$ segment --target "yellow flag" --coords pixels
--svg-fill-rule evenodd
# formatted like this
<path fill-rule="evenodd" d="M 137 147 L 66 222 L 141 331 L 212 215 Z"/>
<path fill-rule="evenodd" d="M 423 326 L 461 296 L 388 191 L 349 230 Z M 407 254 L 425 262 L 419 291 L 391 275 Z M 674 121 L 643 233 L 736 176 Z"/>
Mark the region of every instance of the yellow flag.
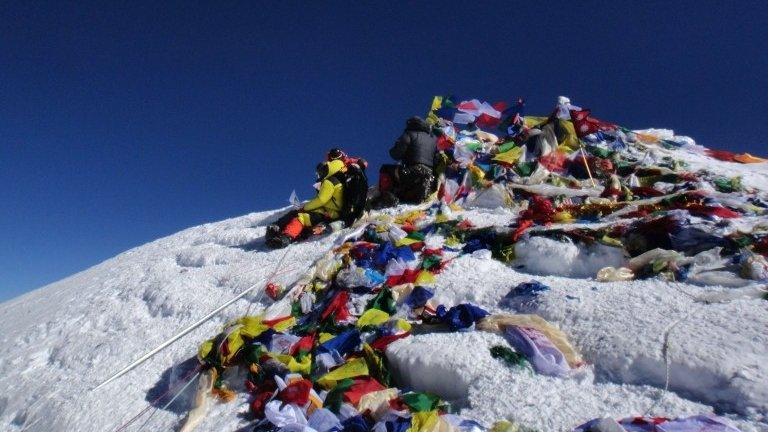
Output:
<path fill-rule="evenodd" d="M 198 352 L 198 359 L 202 361 L 205 357 L 207 357 L 210 352 L 213 348 L 213 343 L 214 343 L 213 339 L 205 341 L 203 344 L 200 345 Z"/>
<path fill-rule="evenodd" d="M 523 117 L 524 125 L 525 127 L 530 128 L 537 126 L 547 121 L 549 117 L 541 116 L 525 116 Z"/>
<path fill-rule="evenodd" d="M 558 124 L 563 132 L 564 130 L 564 136 L 560 137 L 558 149 L 562 148 L 566 150 L 567 153 L 573 152 L 579 148 L 580 144 L 579 138 L 576 134 L 573 122 L 566 120 L 559 119 Z"/>
<path fill-rule="evenodd" d="M 417 285 L 428 284 L 432 284 L 436 283 L 436 279 L 434 275 L 430 272 L 425 270 L 421 270 L 423 271 L 420 271 L 414 283 Z"/>
<path fill-rule="evenodd" d="M 420 240 L 414 239 L 406 237 L 397 241 L 394 245 L 398 247 L 405 246 L 411 246 L 409 245 L 422 241 Z"/>
<path fill-rule="evenodd" d="M 222 363 L 226 364 L 230 362 L 242 347 L 244 345 L 244 341 L 241 334 L 242 327 L 236 329 L 229 334 L 226 339 L 228 355 L 222 356 Z"/>
<path fill-rule="evenodd" d="M 369 372 L 365 359 L 361 358 L 354 358 L 343 365 L 329 372 L 318 379 L 317 383 L 323 387 L 328 389 L 336 386 L 338 381 L 347 378 L 351 378 L 359 376 L 367 376 Z"/>
<path fill-rule="evenodd" d="M 389 320 L 390 315 L 378 309 L 369 309 L 359 318 L 356 324 L 357 327 L 376 326 L 384 323 Z"/>
<path fill-rule="evenodd" d="M 290 317 L 290 318 L 283 320 L 272 326 L 273 329 L 278 332 L 284 332 L 286 331 L 295 325 L 297 321 L 295 317 Z"/>
<path fill-rule="evenodd" d="M 269 328 L 267 325 L 263 324 L 263 316 L 246 316 L 237 320 L 237 324 L 243 326 L 239 329 L 239 333 L 243 336 L 251 338 L 254 338 L 258 336 Z"/>
<path fill-rule="evenodd" d="M 511 149 L 502 153 L 497 154 L 493 159 L 494 160 L 506 163 L 512 166 L 522 155 L 523 151 L 523 147 L 515 147 Z"/>
<path fill-rule="evenodd" d="M 240 333 L 243 337 L 254 338 L 258 336 L 265 331 L 271 327 L 263 322 L 263 316 L 246 316 L 237 320 L 236 323 L 242 326 L 239 330 Z M 295 325 L 296 321 L 296 317 L 291 317 L 286 319 L 282 320 L 271 326 L 276 331 L 283 332 L 289 329 Z"/>
<path fill-rule="evenodd" d="M 519 427 L 514 423 L 505 420 L 501 420 L 496 422 L 492 425 L 491 432 L 519 432 Z"/>
<path fill-rule="evenodd" d="M 431 411 L 415 412 L 412 417 L 411 426 L 407 432 L 434 432 L 437 430 L 438 422 L 438 414 L 436 410 Z"/>
<path fill-rule="evenodd" d="M 429 112 L 427 115 L 427 122 L 434 125 L 434 124 L 438 123 L 439 119 L 434 112 L 442 106 L 443 96 L 434 96 L 431 107 Z"/>
<path fill-rule="evenodd" d="M 403 332 L 407 332 L 411 330 L 412 329 L 412 325 L 407 321 L 401 318 L 398 318 L 394 323 L 394 327 Z"/>
<path fill-rule="evenodd" d="M 553 219 L 555 222 L 562 223 L 567 223 L 571 222 L 575 219 L 571 213 L 567 211 L 561 211 L 559 212 L 558 212 L 553 215 Z"/>
<path fill-rule="evenodd" d="M 304 356 L 301 361 L 297 361 L 294 357 L 286 354 L 280 354 L 278 355 L 271 355 L 271 356 L 287 366 L 290 371 L 294 373 L 299 373 L 305 375 L 309 375 L 311 371 L 311 355 L 309 354 Z"/>
<path fill-rule="evenodd" d="M 408 223 L 412 224 L 426 216 L 426 212 L 423 210 L 411 210 L 413 211 L 406 212 L 395 217 L 394 220 L 395 223 L 401 225 Z"/>
<path fill-rule="evenodd" d="M 374 392 L 363 395 L 360 399 L 357 407 L 360 412 L 364 412 L 368 410 L 375 416 L 380 415 L 389 410 L 389 401 L 397 397 L 398 395 L 398 390 L 393 388 L 390 388 Z"/>
<path fill-rule="evenodd" d="M 431 107 L 430 111 L 434 111 L 442 107 L 443 96 L 434 96 Z"/>
<path fill-rule="evenodd" d="M 485 177 L 485 172 L 481 169 L 473 164 L 468 167 L 474 181 L 477 182 L 484 179 Z"/>

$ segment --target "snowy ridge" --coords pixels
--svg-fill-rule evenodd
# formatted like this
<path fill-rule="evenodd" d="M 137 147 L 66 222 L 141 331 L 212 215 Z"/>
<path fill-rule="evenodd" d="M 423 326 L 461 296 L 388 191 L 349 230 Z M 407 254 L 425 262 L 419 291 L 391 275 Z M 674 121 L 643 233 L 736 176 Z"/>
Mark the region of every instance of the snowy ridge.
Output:
<path fill-rule="evenodd" d="M 417 335 L 392 344 L 387 353 L 400 383 L 421 390 L 433 391 L 463 407 L 462 413 L 486 423 L 506 418 L 543 430 L 567 430 L 590 418 L 605 416 L 624 417 L 646 413 L 674 417 L 713 411 L 729 416 L 743 431 L 768 431 L 768 302 L 755 297 L 755 288 L 732 289 L 650 280 L 602 283 L 589 279 L 599 267 L 614 264 L 600 250 L 587 257 L 576 256 L 568 247 L 552 248 L 550 243 L 527 243 L 526 269 L 475 256 L 462 256 L 438 276 L 436 299 L 447 305 L 468 301 L 494 312 L 536 313 L 562 328 L 590 365 L 570 379 L 552 378 L 512 369 L 490 356 L 489 347 L 505 343 L 501 337 L 480 332 Z M 85 271 L 0 305 L 0 384 L 5 390 L 0 398 L 0 429 L 12 431 L 113 430 L 149 406 L 152 401 L 194 367 L 191 361 L 200 342 L 218 332 L 226 321 L 270 304 L 254 292 L 121 379 L 96 392 L 89 391 L 110 374 L 253 284 L 263 284 L 284 252 L 267 250 L 262 243 L 265 228 L 281 211 L 268 211 L 194 227 L 126 252 Z M 693 153 L 675 152 L 692 166 L 731 176 L 741 174 L 744 185 L 768 191 L 767 164 L 743 165 L 721 162 Z M 292 245 L 279 281 L 289 285 L 330 248 L 339 234 Z M 246 399 L 242 395 L 231 404 L 215 404 L 198 431 L 248 430 Z M 157 410 L 144 430 L 174 430 L 188 409 L 188 394 L 165 410 Z M 551 287 L 531 301 L 510 306 L 501 301 L 513 286 L 534 278 Z M 514 210 L 476 210 L 461 214 L 479 226 L 504 225 L 516 218 Z M 583 265 L 565 277 L 533 275 L 564 267 L 569 262 Z M 662 392 L 666 378 L 664 343 L 668 340 L 669 392 Z M 128 429 L 137 431 L 143 419 Z"/>

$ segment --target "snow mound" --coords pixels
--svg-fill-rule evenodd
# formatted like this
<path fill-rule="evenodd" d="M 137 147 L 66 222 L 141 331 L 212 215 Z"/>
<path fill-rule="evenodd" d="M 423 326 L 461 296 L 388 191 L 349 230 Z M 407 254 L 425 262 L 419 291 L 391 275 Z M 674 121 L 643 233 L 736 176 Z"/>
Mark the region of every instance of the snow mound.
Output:
<path fill-rule="evenodd" d="M 687 284 L 653 280 L 612 283 L 549 276 L 534 278 L 551 288 L 521 302 L 515 312 L 537 314 L 562 328 L 593 367 L 598 380 L 619 383 L 647 384 L 662 388 L 665 384 L 667 364 L 663 350 L 666 340 L 670 375 L 669 390 L 689 399 L 714 406 L 717 412 L 735 412 L 759 422 L 765 422 L 768 409 L 768 364 L 764 361 L 768 356 L 768 303 L 763 299 L 722 296 L 733 291 L 720 288 L 703 288 Z M 471 302 L 492 311 L 509 311 L 503 298 L 518 284 L 530 281 L 533 277 L 494 261 L 485 261 L 470 257 L 461 257 L 439 277 L 440 292 L 436 296 L 440 302 L 458 303 Z"/>
<path fill-rule="evenodd" d="M 515 259 L 514 264 L 524 271 L 532 274 L 545 275 L 554 275 L 577 278 L 583 278 L 594 277 L 601 268 L 609 266 L 616 267 L 626 266 L 627 260 L 620 249 L 596 243 L 591 245 L 578 246 L 569 239 L 562 241 L 536 236 L 529 236 L 515 244 Z"/>
<path fill-rule="evenodd" d="M 537 375 L 527 369 L 509 367 L 490 355 L 490 347 L 497 345 L 507 346 L 506 341 L 500 336 L 479 332 L 470 333 L 434 334 L 420 335 L 397 342 L 388 348 L 387 357 L 395 373 L 405 385 L 419 391 L 431 392 L 466 407 L 461 413 L 479 419 L 508 419 L 539 430 L 555 431 L 568 430 L 576 424 L 596 417 L 611 416 L 619 418 L 641 414 L 653 407 L 651 414 L 677 413 L 684 415 L 707 412 L 709 408 L 668 393 L 657 403 L 658 390 L 648 386 L 619 385 L 610 383 L 595 383 L 590 370 L 579 371 L 573 378 L 561 379 Z"/>

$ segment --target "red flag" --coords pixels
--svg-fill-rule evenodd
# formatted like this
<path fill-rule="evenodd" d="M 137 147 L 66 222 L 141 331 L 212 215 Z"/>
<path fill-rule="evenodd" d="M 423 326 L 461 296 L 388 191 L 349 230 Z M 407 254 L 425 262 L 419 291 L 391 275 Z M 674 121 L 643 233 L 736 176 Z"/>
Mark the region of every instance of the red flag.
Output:
<path fill-rule="evenodd" d="M 321 314 L 322 320 L 333 314 L 336 322 L 344 321 L 349 318 L 349 312 L 346 305 L 349 299 L 349 295 L 346 291 L 342 291 L 337 293 L 326 308 Z"/>
<path fill-rule="evenodd" d="M 280 317 L 270 320 L 262 320 L 262 323 L 270 327 L 273 327 L 283 321 L 290 319 L 291 317 L 289 314 L 288 316 Z"/>
<path fill-rule="evenodd" d="M 454 144 L 446 135 L 441 135 L 438 137 L 437 144 L 437 149 L 441 151 L 443 151 L 451 148 Z"/>
<path fill-rule="evenodd" d="M 476 125 L 481 128 L 491 129 L 499 125 L 502 119 L 493 117 L 484 113 L 477 117 L 476 121 Z"/>
<path fill-rule="evenodd" d="M 279 392 L 278 398 L 285 403 L 292 403 L 301 406 L 305 405 L 309 400 L 310 391 L 312 390 L 313 385 L 311 381 L 305 379 L 301 379 L 291 383 Z"/>
<path fill-rule="evenodd" d="M 502 101 L 499 101 L 491 105 L 493 108 L 498 111 L 501 112 L 505 111 L 508 107 L 508 105 L 506 102 Z"/>
<path fill-rule="evenodd" d="M 417 278 L 420 271 L 419 269 L 405 269 L 404 273 L 400 275 L 393 275 L 388 277 L 385 283 L 389 286 L 394 286 L 406 283 L 410 283 L 414 282 Z"/>
<path fill-rule="evenodd" d="M 315 338 L 314 333 L 306 336 L 302 337 L 291 347 L 290 351 L 290 355 L 294 356 L 301 352 L 310 352 L 314 346 Z"/>
<path fill-rule="evenodd" d="M 455 107 L 459 110 L 472 113 L 476 113 L 480 108 L 480 101 L 474 99 L 470 101 L 462 101 Z"/>
<path fill-rule="evenodd" d="M 373 378 L 369 377 L 365 377 L 361 378 L 355 378 L 351 387 L 343 394 L 346 401 L 356 406 L 364 395 L 370 393 L 386 389 L 383 385 Z"/>
<path fill-rule="evenodd" d="M 713 158 L 723 161 L 731 162 L 735 162 L 736 154 L 732 152 L 721 150 L 706 149 L 705 154 Z"/>
<path fill-rule="evenodd" d="M 587 109 L 581 110 L 571 110 L 570 112 L 575 131 L 579 138 L 595 133 L 602 130 L 616 130 L 616 125 L 596 119 L 597 118 L 590 117 L 591 110 Z"/>
<path fill-rule="evenodd" d="M 370 344 L 375 350 L 384 351 L 388 345 L 399 339 L 404 338 L 411 335 L 411 331 L 406 332 L 394 335 L 389 335 L 383 336 L 377 339 Z"/>

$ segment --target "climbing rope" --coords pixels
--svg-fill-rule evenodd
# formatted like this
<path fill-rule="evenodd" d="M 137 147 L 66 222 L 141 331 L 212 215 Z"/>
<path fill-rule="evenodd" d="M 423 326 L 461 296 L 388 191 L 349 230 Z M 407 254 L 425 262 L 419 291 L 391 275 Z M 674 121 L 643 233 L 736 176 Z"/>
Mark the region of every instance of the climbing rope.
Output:
<path fill-rule="evenodd" d="M 282 270 L 282 265 L 289 251 L 289 248 L 286 248 L 272 272 L 267 279 L 267 284 L 271 282 L 279 274 L 283 274 L 287 272 Z M 260 290 L 258 295 L 254 301 L 250 302 L 246 311 L 245 316 L 249 316 L 251 308 L 253 304 L 259 302 L 263 296 L 264 289 Z"/>
<path fill-rule="evenodd" d="M 139 432 L 147 425 L 154 415 L 158 410 L 165 410 L 191 385 L 200 374 L 201 372 L 198 370 L 196 374 L 175 394 L 173 398 L 168 401 L 161 409 L 156 407 L 143 423 L 142 423 L 136 431 Z"/>
<path fill-rule="evenodd" d="M 169 386 L 169 388 L 159 396 L 150 402 L 148 406 L 143 409 L 137 414 L 126 422 L 119 426 L 114 432 L 119 432 L 123 431 L 137 420 L 152 408 L 156 404 L 163 398 L 173 391 L 174 391 L 178 388 L 180 384 L 188 379 L 193 375 L 199 373 L 202 365 L 197 365 L 194 369 L 190 370 L 183 378 L 173 386 Z M 190 382 L 194 380 L 192 379 Z"/>

